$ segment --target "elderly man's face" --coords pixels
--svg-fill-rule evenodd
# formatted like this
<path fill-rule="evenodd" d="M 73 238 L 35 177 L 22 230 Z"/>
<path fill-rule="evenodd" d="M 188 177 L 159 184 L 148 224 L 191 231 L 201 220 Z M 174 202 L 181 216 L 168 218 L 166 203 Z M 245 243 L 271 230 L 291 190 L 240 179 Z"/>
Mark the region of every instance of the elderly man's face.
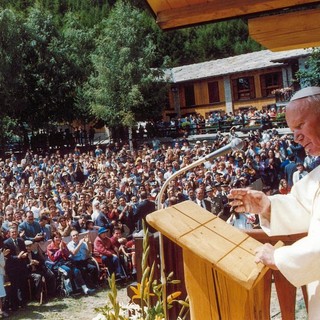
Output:
<path fill-rule="evenodd" d="M 314 156 L 320 155 L 320 128 L 319 124 L 320 120 L 320 102 L 315 102 L 311 103 L 305 99 L 300 99 L 289 103 L 287 107 L 286 115 L 286 119 L 289 127 L 293 132 L 295 141 L 303 146 L 307 152 Z"/>
<path fill-rule="evenodd" d="M 204 194 L 205 196 L 204 191 L 204 190 L 200 188 L 197 190 L 196 196 L 199 200 L 203 200 L 204 198 Z"/>

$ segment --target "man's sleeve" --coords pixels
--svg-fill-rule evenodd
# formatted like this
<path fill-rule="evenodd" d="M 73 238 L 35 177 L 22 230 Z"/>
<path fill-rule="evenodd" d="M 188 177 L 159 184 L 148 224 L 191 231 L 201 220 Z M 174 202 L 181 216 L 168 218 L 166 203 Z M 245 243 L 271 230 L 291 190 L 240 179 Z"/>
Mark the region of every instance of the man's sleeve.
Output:
<path fill-rule="evenodd" d="M 308 235 L 289 246 L 285 246 L 276 250 L 275 253 L 275 264 L 280 271 L 294 286 L 299 287 L 320 279 L 320 270 L 319 266 L 320 256 L 320 239 L 319 237 L 320 219 L 312 220 L 312 225 Z"/>
<path fill-rule="evenodd" d="M 307 232 L 310 222 L 310 213 L 293 195 L 289 194 L 290 195 L 277 195 L 270 197 L 271 205 L 271 217 L 270 221 L 267 220 L 260 215 L 260 223 L 263 230 L 270 236 L 280 235 L 295 234 Z"/>
<path fill-rule="evenodd" d="M 308 174 L 304 179 L 298 181 L 293 187 L 289 195 L 278 195 L 270 197 L 271 205 L 271 217 L 270 222 L 265 220 L 261 217 L 261 223 L 264 231 L 269 235 L 281 235 L 303 233 L 307 231 L 308 235 L 291 245 L 285 246 L 275 250 L 274 258 L 276 266 L 280 271 L 293 285 L 298 287 L 320 279 L 320 270 L 319 266 L 320 256 L 320 239 L 319 235 L 320 225 L 320 189 L 319 178 L 320 167 Z"/>
<path fill-rule="evenodd" d="M 271 204 L 271 217 L 269 222 L 260 215 L 261 226 L 268 235 L 276 235 L 293 234 L 307 232 L 310 224 L 312 214 L 316 214 L 320 215 L 313 207 L 316 199 L 319 193 L 319 186 L 320 167 L 318 167 L 301 180 L 294 184 L 289 195 L 276 195 L 269 197 Z"/>

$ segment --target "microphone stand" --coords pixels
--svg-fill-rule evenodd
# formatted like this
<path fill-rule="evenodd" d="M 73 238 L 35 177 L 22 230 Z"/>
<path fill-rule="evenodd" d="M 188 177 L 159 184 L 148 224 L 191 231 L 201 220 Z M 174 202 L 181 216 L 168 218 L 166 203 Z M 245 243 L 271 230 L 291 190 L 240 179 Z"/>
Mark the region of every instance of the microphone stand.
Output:
<path fill-rule="evenodd" d="M 172 174 L 165 182 L 161 188 L 157 197 L 157 210 L 161 210 L 161 202 L 163 195 L 167 188 L 167 187 L 172 180 L 183 173 L 199 165 L 212 158 L 223 155 L 230 152 L 237 150 L 241 150 L 243 146 L 241 139 L 236 138 L 229 144 L 213 152 L 212 153 L 201 158 L 181 169 Z M 160 262 L 160 271 L 162 287 L 163 288 L 162 295 L 163 304 L 164 312 L 164 318 L 167 319 L 167 297 L 166 299 L 167 293 L 166 286 L 167 284 L 165 270 L 164 246 L 163 237 L 159 231 L 159 240 Z"/>

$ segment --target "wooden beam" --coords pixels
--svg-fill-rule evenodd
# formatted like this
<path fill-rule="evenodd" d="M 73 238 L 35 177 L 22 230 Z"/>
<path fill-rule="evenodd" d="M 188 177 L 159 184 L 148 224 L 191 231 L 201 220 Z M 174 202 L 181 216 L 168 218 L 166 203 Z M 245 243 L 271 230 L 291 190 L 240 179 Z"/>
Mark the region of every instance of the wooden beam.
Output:
<path fill-rule="evenodd" d="M 201 2 L 198 0 L 181 1 L 173 0 L 160 1 L 153 0 L 149 0 L 148 3 L 155 13 L 157 17 L 157 24 L 163 29 L 168 29 L 196 24 L 240 17 L 241 16 L 248 16 L 254 14 L 292 7 L 320 2 L 313 0 L 242 0 L 240 4 L 238 0 L 202 0 Z"/>
<path fill-rule="evenodd" d="M 267 48 L 273 51 L 278 51 L 309 47 L 320 46 L 320 9 L 312 9 L 308 10 L 294 12 L 251 19 L 249 19 L 249 33 L 252 38 Z"/>

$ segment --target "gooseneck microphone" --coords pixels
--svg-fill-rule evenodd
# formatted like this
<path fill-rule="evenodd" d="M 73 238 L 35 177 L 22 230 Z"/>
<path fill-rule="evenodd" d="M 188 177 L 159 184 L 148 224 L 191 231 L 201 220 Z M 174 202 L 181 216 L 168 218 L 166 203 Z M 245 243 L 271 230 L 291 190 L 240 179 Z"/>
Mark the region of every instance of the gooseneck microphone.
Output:
<path fill-rule="evenodd" d="M 242 149 L 244 145 L 243 141 L 238 138 L 234 138 L 230 143 L 223 147 L 218 149 L 203 157 L 197 160 L 185 167 L 177 171 L 168 178 L 165 182 L 161 188 L 157 197 L 157 210 L 161 209 L 161 203 L 163 196 L 164 192 L 166 191 L 167 187 L 172 180 L 176 177 L 189 170 L 209 160 L 223 155 L 231 151 L 237 151 Z M 163 285 L 163 290 L 162 294 L 164 301 L 166 298 L 166 284 L 167 282 L 165 269 L 164 250 L 163 238 L 161 232 L 159 235 L 159 244 L 160 254 L 161 268 L 160 266 L 161 274 L 161 281 Z"/>
<path fill-rule="evenodd" d="M 231 151 L 240 151 L 244 147 L 244 143 L 241 139 L 237 138 L 234 138 L 230 143 L 212 152 L 204 157 L 204 161 L 211 160 L 211 159 L 219 157 L 228 153 Z"/>

